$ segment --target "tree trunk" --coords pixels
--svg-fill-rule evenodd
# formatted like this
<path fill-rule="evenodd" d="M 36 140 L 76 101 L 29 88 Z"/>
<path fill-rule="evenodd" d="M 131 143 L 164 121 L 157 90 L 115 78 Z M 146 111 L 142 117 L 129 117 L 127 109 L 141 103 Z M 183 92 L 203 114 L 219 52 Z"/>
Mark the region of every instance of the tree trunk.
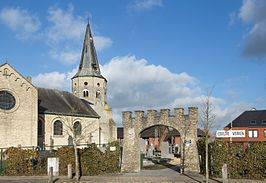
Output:
<path fill-rule="evenodd" d="M 208 157 L 208 151 L 209 153 L 208 148 L 208 136 L 206 133 L 205 144 L 205 153 L 206 151 L 205 155 L 206 154 L 205 158 L 206 168 L 206 183 L 210 182 L 209 181 L 209 172 Z"/>
<path fill-rule="evenodd" d="M 75 177 L 76 181 L 79 181 L 80 177 L 80 169 L 79 160 L 79 156 L 78 152 L 77 143 L 75 138 L 73 138 L 74 151 L 75 157 Z"/>

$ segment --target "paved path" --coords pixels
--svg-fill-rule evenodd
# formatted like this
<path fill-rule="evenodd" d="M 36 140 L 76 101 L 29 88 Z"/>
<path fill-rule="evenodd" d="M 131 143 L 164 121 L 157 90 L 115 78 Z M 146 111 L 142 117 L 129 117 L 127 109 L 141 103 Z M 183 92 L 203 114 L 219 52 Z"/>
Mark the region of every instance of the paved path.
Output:
<path fill-rule="evenodd" d="M 162 170 L 143 170 L 138 173 L 133 173 L 119 174 L 100 176 L 83 176 L 80 181 L 82 183 L 92 183 L 97 182 L 106 183 L 144 183 L 142 182 L 149 183 L 197 183 L 204 182 L 204 176 L 194 173 L 190 173 L 183 175 L 172 169 L 167 168 Z M 16 177 L 0 176 L 0 183 L 48 183 L 48 176 L 41 176 L 37 177 L 37 176 L 32 177 L 24 176 Z M 76 181 L 69 180 L 65 177 L 54 177 L 55 183 L 71 183 Z M 263 181 L 231 180 L 230 179 L 230 183 L 235 182 L 233 183 L 242 182 L 257 183 Z M 210 180 L 210 183 L 218 183 L 222 181 L 215 180 Z"/>

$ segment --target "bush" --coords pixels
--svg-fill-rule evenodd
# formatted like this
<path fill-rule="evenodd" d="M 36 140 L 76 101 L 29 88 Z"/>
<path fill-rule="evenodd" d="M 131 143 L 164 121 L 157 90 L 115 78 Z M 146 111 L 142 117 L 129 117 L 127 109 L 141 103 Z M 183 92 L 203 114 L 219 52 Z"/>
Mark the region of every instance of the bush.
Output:
<path fill-rule="evenodd" d="M 43 164 L 43 160 L 38 154 L 36 151 L 29 149 L 24 149 L 12 147 L 8 149 L 5 152 L 7 156 L 6 165 L 7 163 L 5 173 L 7 175 L 37 175 L 35 174 L 41 175 L 45 174 L 45 164 Z"/>
<path fill-rule="evenodd" d="M 244 147 L 243 143 L 237 143 L 233 142 L 233 143 L 226 142 L 222 140 L 217 140 L 213 143 L 209 143 L 210 163 L 209 170 L 211 175 L 217 177 L 222 177 L 222 171 L 221 171 L 223 164 L 227 164 L 228 168 L 229 178 L 239 178 L 258 179 L 262 179 L 266 178 L 266 144 L 262 142 L 258 142 L 250 143 L 249 147 Z M 201 173 L 205 174 L 205 146 L 204 139 L 200 139 L 198 142 L 198 150 L 201 157 L 200 166 Z"/>
<path fill-rule="evenodd" d="M 12 147 L 6 150 L 7 159 L 6 161 L 7 165 L 5 173 L 7 175 L 47 175 L 47 157 L 59 157 L 59 171 L 60 175 L 67 175 L 68 171 L 68 164 L 72 164 L 73 169 L 75 169 L 75 160 L 74 151 L 73 147 L 62 147 L 55 151 L 46 151 L 42 156 L 36 151 L 29 149 L 24 150 L 24 149 Z M 87 147 L 83 149 L 78 150 L 80 156 L 81 174 L 84 175 L 96 175 L 110 173 L 115 173 L 120 171 L 119 162 L 120 152 L 120 148 L 118 142 L 113 142 L 108 144 L 106 152 L 104 153 L 99 150 L 95 144 L 92 144 Z M 111 152 L 110 149 L 111 145 L 116 147 L 116 151 Z"/>

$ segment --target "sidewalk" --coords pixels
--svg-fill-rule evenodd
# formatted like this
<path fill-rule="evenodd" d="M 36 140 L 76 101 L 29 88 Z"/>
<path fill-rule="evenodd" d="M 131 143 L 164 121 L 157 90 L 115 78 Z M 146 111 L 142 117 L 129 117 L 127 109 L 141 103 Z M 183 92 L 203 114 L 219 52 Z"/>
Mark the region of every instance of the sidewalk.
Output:
<path fill-rule="evenodd" d="M 143 183 L 141 182 L 150 183 L 198 183 L 205 182 L 205 176 L 195 173 L 188 173 L 184 175 L 180 174 L 181 173 L 174 172 L 168 169 L 164 170 L 156 171 L 145 170 L 138 173 L 132 173 L 118 174 L 99 176 L 85 176 L 81 177 L 80 183 L 92 183 L 96 182 L 105 183 Z M 0 183 L 48 183 L 48 176 L 0 176 Z M 67 177 L 63 176 L 54 177 L 54 183 L 73 183 L 76 181 L 67 179 Z M 266 181 L 264 181 L 237 179 L 239 180 L 229 180 L 228 183 L 262 183 Z M 209 183 L 222 183 L 221 179 L 210 179 Z"/>

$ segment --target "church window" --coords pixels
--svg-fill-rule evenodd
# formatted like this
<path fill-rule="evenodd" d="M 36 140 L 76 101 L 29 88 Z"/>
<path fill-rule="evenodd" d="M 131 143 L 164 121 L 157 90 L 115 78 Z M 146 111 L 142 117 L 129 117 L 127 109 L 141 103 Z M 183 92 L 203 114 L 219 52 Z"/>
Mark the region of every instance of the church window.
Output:
<path fill-rule="evenodd" d="M 88 82 L 84 82 L 84 85 L 87 86 L 88 84 Z"/>
<path fill-rule="evenodd" d="M 61 121 L 57 120 L 58 121 L 55 121 L 53 125 L 54 133 L 52 134 L 57 135 L 63 135 L 63 123 Z"/>
<path fill-rule="evenodd" d="M 83 90 L 83 97 L 88 97 L 89 95 L 89 94 L 88 90 Z"/>
<path fill-rule="evenodd" d="M 74 135 L 81 135 L 81 133 L 82 127 L 80 122 L 78 121 L 74 123 L 73 127 L 74 131 Z"/>
<path fill-rule="evenodd" d="M 97 83 L 98 88 L 100 85 L 100 83 Z"/>
<path fill-rule="evenodd" d="M 44 135 L 44 122 L 42 120 L 38 120 L 38 136 L 40 136 Z"/>
<path fill-rule="evenodd" d="M 96 92 L 96 98 L 100 98 L 99 99 L 101 98 L 101 94 L 99 90 Z"/>
<path fill-rule="evenodd" d="M 6 110 L 10 110 L 11 109 L 15 106 L 16 102 L 15 97 L 9 92 L 5 90 L 1 90 L 3 91 L 0 91 L 0 109 Z"/>

